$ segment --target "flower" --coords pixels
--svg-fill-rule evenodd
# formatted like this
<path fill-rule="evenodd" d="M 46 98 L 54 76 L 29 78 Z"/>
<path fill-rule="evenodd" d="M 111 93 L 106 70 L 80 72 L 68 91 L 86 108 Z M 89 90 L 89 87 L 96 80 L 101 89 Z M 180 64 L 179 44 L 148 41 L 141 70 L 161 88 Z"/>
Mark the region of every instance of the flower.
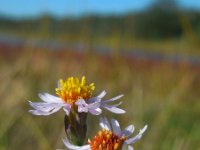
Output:
<path fill-rule="evenodd" d="M 94 83 L 92 83 L 88 85 L 86 85 L 86 79 L 83 75 L 81 81 L 77 78 L 71 77 L 65 80 L 59 80 L 58 83 L 58 87 L 55 89 L 58 96 L 55 96 L 47 93 L 39 94 L 40 99 L 44 102 L 33 102 L 29 101 L 30 106 L 35 109 L 33 110 L 28 110 L 34 115 L 49 115 L 59 111 L 62 107 L 68 116 L 72 108 L 73 109 L 77 109 L 78 113 L 88 113 L 88 112 L 94 115 L 98 115 L 102 113 L 102 109 L 100 108 L 104 108 L 114 113 L 119 114 L 125 113 L 125 111 L 117 107 L 123 102 L 121 102 L 113 105 L 109 105 L 109 103 L 117 100 L 123 96 L 124 95 L 120 95 L 110 99 L 102 101 L 102 98 L 106 95 L 105 91 L 101 92 L 98 96 L 94 97 L 92 97 L 93 92 L 95 88 Z"/>
<path fill-rule="evenodd" d="M 69 142 L 68 138 L 62 140 L 67 148 L 71 150 L 95 150 L 99 149 L 104 150 L 120 150 L 125 149 L 126 146 L 128 146 L 128 150 L 133 150 L 133 147 L 129 144 L 132 144 L 142 138 L 143 134 L 146 130 L 147 129 L 147 125 L 144 126 L 136 136 L 132 137 L 129 136 L 134 132 L 134 126 L 132 125 L 127 126 L 122 132 L 118 121 L 114 119 L 111 119 L 111 126 L 110 124 L 106 118 L 101 118 L 100 123 L 101 130 L 91 139 L 93 140 L 88 140 L 88 144 L 87 145 L 79 146 L 74 145 Z"/>

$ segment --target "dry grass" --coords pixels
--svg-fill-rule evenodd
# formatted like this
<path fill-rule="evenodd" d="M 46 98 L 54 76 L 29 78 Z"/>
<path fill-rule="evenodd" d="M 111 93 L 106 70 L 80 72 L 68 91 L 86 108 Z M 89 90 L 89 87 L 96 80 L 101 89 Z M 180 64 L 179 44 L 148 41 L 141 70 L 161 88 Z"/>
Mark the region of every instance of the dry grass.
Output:
<path fill-rule="evenodd" d="M 168 64 L 163 63 L 155 66 L 151 66 L 145 63 L 138 64 L 127 62 L 125 59 L 118 56 L 111 58 L 94 54 L 88 54 L 84 55 L 67 52 L 57 52 L 36 50 L 31 48 L 25 47 L 26 50 L 14 57 L 10 58 L 0 58 L 0 79 L 1 83 L 0 90 L 0 150 L 11 150 L 16 149 L 33 150 L 37 149 L 48 150 L 59 148 L 63 148 L 63 144 L 61 140 L 65 136 L 63 123 L 64 115 L 62 111 L 56 114 L 47 117 L 37 116 L 33 116 L 28 113 L 29 108 L 27 100 L 38 101 L 37 93 L 44 92 L 55 93 L 54 89 L 58 79 L 73 76 L 81 77 L 82 75 L 86 76 L 89 82 L 94 82 L 96 86 L 95 95 L 105 89 L 108 93 L 107 98 L 123 93 L 124 94 L 122 107 L 128 111 L 125 115 L 114 115 L 105 111 L 104 112 L 110 116 L 121 120 L 123 127 L 131 123 L 136 126 L 136 132 L 146 124 L 150 125 L 148 130 L 142 140 L 135 144 L 135 149 L 146 150 L 200 150 L 199 142 L 200 138 L 200 91 L 200 79 L 199 72 L 192 70 L 186 66 L 176 68 Z M 95 117 L 89 116 L 88 120 L 89 128 L 88 136 L 93 135 L 93 131 L 98 129 L 98 123 Z"/>

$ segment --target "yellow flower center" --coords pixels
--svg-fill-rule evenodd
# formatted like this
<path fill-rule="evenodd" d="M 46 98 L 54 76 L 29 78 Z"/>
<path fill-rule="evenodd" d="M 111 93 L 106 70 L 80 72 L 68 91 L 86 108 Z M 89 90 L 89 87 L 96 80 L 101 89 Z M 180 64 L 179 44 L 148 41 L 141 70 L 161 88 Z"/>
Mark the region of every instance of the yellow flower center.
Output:
<path fill-rule="evenodd" d="M 120 137 L 111 131 L 105 130 L 107 129 L 102 129 L 102 130 L 98 132 L 98 133 L 92 140 L 88 140 L 88 142 L 90 145 L 91 150 L 121 150 L 123 144 L 126 139 L 127 138 L 123 136 L 120 140 Z"/>
<path fill-rule="evenodd" d="M 78 78 L 71 77 L 64 80 L 59 80 L 58 84 L 58 88 L 54 89 L 56 90 L 56 94 L 59 95 L 64 102 L 70 104 L 70 105 L 74 105 L 74 104 L 77 100 L 82 98 L 82 99 L 86 100 L 92 97 L 92 92 L 93 92 L 95 88 L 94 83 L 92 83 L 88 85 L 86 85 L 86 79 L 84 75 L 81 80 L 80 82 Z"/>

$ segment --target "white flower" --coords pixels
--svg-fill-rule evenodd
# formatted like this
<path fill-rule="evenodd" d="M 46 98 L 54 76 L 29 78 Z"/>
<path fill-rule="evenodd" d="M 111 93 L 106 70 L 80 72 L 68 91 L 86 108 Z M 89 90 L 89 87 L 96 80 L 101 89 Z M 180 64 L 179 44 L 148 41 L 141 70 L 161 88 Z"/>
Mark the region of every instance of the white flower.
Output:
<path fill-rule="evenodd" d="M 117 107 L 123 103 L 121 102 L 117 103 L 119 104 L 109 105 L 109 103 L 117 100 L 121 98 L 124 95 L 120 95 L 110 99 L 102 101 L 102 99 L 106 94 L 106 92 L 104 91 L 102 92 L 96 97 L 91 98 L 87 101 L 83 100 L 85 99 L 80 99 L 75 103 L 78 107 L 78 111 L 81 112 L 89 112 L 94 115 L 98 115 L 101 114 L 102 111 L 101 108 L 104 108 L 111 112 L 118 114 L 122 114 L 126 111 Z"/>
<path fill-rule="evenodd" d="M 78 112 L 80 113 L 85 112 L 83 113 L 88 113 L 88 112 L 94 115 L 98 115 L 102 113 L 102 109 L 100 108 L 104 108 L 114 113 L 119 114 L 125 113 L 125 111 L 117 107 L 123 102 L 121 102 L 113 105 L 109 105 L 109 103 L 117 100 L 123 96 L 124 95 L 120 95 L 111 99 L 102 101 L 102 98 L 106 95 L 105 91 L 101 92 L 98 96 L 94 97 L 91 97 L 92 93 L 94 89 L 94 85 L 93 83 L 89 85 L 85 85 L 86 81 L 85 82 L 85 77 L 82 77 L 82 81 L 80 82 L 79 83 L 79 79 L 71 77 L 66 80 L 67 81 L 60 80 L 58 84 L 58 88 L 56 88 L 56 94 L 60 95 L 58 97 L 47 93 L 39 94 L 39 96 L 42 101 L 43 102 L 33 102 L 29 101 L 30 106 L 35 109 L 33 110 L 29 110 L 32 114 L 37 115 L 49 115 L 54 113 L 62 109 L 66 112 L 66 115 L 69 115 L 71 108 L 77 108 L 73 106 L 78 106 Z"/>
<path fill-rule="evenodd" d="M 29 101 L 30 106 L 35 109 L 33 110 L 29 110 L 29 112 L 30 112 L 34 115 L 49 115 L 54 113 L 58 111 L 62 108 L 63 108 L 63 109 L 66 113 L 68 116 L 69 112 L 69 111 L 71 107 L 69 104 L 65 103 L 61 100 L 61 98 L 55 96 L 47 93 L 43 93 L 45 94 L 40 94 L 38 95 L 43 102 L 33 102 Z"/>
<path fill-rule="evenodd" d="M 133 147 L 130 145 L 142 138 L 143 133 L 146 131 L 147 127 L 147 125 L 144 126 L 136 136 L 132 137 L 130 137 L 131 135 L 134 131 L 134 126 L 132 125 L 127 126 L 122 132 L 118 121 L 114 119 L 111 119 L 111 126 L 110 124 L 106 118 L 101 118 L 100 122 L 100 126 L 102 130 L 101 129 L 92 140 L 88 140 L 89 145 L 80 146 L 76 146 L 70 143 L 68 139 L 68 138 L 62 140 L 67 148 L 71 150 L 90 150 L 102 148 L 110 147 L 117 150 L 121 150 L 126 148 L 127 146 L 128 148 L 128 150 L 133 150 Z"/>

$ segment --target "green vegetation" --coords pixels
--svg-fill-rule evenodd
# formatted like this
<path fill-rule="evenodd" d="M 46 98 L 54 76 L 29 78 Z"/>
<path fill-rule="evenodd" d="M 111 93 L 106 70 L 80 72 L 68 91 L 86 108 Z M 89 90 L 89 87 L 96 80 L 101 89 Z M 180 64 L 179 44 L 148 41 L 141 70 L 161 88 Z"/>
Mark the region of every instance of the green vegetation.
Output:
<path fill-rule="evenodd" d="M 104 90 L 108 91 L 107 98 L 123 93 L 124 94 L 122 107 L 127 110 L 127 115 L 113 115 L 109 117 L 117 117 L 122 123 L 123 128 L 128 124 L 135 124 L 137 133 L 138 129 L 148 123 L 149 127 L 142 140 L 135 145 L 135 149 L 146 150 L 199 150 L 200 128 L 200 123 L 199 119 L 200 113 L 200 95 L 199 91 L 200 87 L 200 79 L 199 72 L 192 70 L 188 67 L 183 65 L 176 69 L 172 66 L 164 63 L 156 66 L 150 66 L 144 63 L 139 64 L 129 63 L 122 57 L 115 56 L 110 58 L 91 54 L 80 55 L 65 51 L 65 52 L 38 51 L 27 47 L 25 51 L 18 55 L 18 57 L 10 59 L 6 58 L 1 58 L 0 68 L 0 78 L 1 82 L 0 91 L 0 95 L 1 99 L 0 104 L 0 150 L 24 149 L 35 150 L 35 149 L 48 150 L 59 148 L 63 148 L 63 144 L 61 140 L 65 136 L 63 124 L 64 122 L 64 116 L 63 111 L 47 117 L 38 116 L 33 116 L 27 112 L 30 108 L 27 100 L 40 100 L 36 95 L 40 92 L 44 92 L 55 93 L 56 84 L 58 79 L 73 76 L 79 76 L 86 75 L 89 81 L 87 82 L 94 82 L 96 86 L 95 95 Z M 88 121 L 89 127 L 88 138 L 97 131 L 98 122 L 94 121 L 96 118 L 90 116 Z M 104 110 L 110 116 L 112 114 Z"/>
<path fill-rule="evenodd" d="M 136 13 L 131 13 L 119 16 L 102 16 L 94 15 L 78 17 L 76 18 L 72 17 L 60 18 L 47 14 L 38 18 L 31 18 L 17 19 L 19 20 L 4 17 L 0 17 L 0 33 L 16 35 L 26 39 L 36 39 L 40 40 L 44 39 L 60 41 L 68 43 L 83 43 L 89 47 L 92 47 L 98 45 L 103 45 L 116 51 L 120 49 L 139 49 L 155 51 L 162 53 L 172 53 L 189 54 L 200 55 L 199 47 L 200 39 L 200 12 L 193 10 L 184 10 L 178 7 L 176 3 L 172 0 L 164 0 L 162 1 L 157 1 L 150 7 L 144 11 Z"/>
<path fill-rule="evenodd" d="M 24 39 L 24 43 L 16 49 L 12 47 L 12 43 L 7 45 L 0 44 L 0 98 L 0 150 L 52 150 L 64 147 L 61 139 L 65 137 L 64 126 L 64 116 L 63 111 L 47 117 L 38 116 L 34 116 L 29 113 L 28 100 L 39 101 L 37 94 L 43 92 L 55 93 L 57 80 L 71 76 L 75 76 L 80 77 L 84 74 L 90 82 L 94 82 L 96 87 L 94 95 L 99 94 L 102 90 L 106 90 L 108 94 L 106 98 L 113 97 L 113 95 L 124 94 L 122 108 L 127 109 L 127 115 L 113 115 L 105 110 L 103 111 L 111 117 L 117 117 L 124 127 L 128 124 L 134 124 L 136 127 L 136 132 L 147 123 L 149 127 L 142 140 L 134 145 L 136 150 L 200 150 L 199 140 L 200 141 L 200 74 L 199 70 L 193 68 L 183 60 L 180 64 L 174 65 L 169 62 L 153 62 L 135 59 L 131 60 L 120 55 L 119 50 L 124 50 L 141 49 L 149 52 L 153 51 L 166 54 L 182 54 L 183 56 L 194 55 L 200 55 L 199 47 L 200 27 L 200 13 L 197 11 L 188 11 L 179 9 L 171 0 L 168 6 L 158 2 L 147 10 L 136 14 L 130 14 L 122 16 L 87 16 L 80 18 L 62 18 L 58 19 L 48 15 L 39 18 L 31 19 L 16 20 L 8 18 L 0 17 L 0 32 L 2 36 L 10 34 L 11 36 L 16 35 Z M 82 53 L 70 51 L 70 47 L 65 51 L 51 51 L 47 48 L 44 49 L 37 45 L 31 46 L 32 39 L 40 41 L 47 40 L 60 41 L 72 44 L 81 43 L 85 45 L 86 52 Z M 88 123 L 88 138 L 95 134 L 98 128 L 98 122 L 94 116 L 89 116 Z M 96 54 L 92 49 L 93 46 L 101 45 L 111 48 L 111 55 L 105 54 Z"/>

